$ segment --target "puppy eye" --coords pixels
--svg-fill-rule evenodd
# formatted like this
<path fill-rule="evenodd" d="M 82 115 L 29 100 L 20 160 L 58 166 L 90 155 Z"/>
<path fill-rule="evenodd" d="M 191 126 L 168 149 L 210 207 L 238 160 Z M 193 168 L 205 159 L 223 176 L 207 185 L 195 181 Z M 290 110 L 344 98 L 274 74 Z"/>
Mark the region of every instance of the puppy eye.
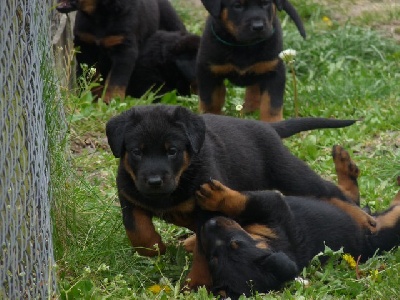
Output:
<path fill-rule="evenodd" d="M 239 1 L 237 1 L 233 3 L 233 8 L 239 10 L 243 8 L 243 4 Z"/>
<path fill-rule="evenodd" d="M 131 152 L 134 156 L 138 157 L 142 156 L 142 152 L 141 149 L 137 148 L 133 149 Z"/>
<path fill-rule="evenodd" d="M 177 148 L 173 147 L 172 147 L 168 149 L 167 152 L 168 156 L 173 157 L 175 157 L 178 151 Z"/>
<path fill-rule="evenodd" d="M 265 8 L 269 6 L 271 3 L 271 1 L 265 0 L 261 0 L 261 6 Z"/>

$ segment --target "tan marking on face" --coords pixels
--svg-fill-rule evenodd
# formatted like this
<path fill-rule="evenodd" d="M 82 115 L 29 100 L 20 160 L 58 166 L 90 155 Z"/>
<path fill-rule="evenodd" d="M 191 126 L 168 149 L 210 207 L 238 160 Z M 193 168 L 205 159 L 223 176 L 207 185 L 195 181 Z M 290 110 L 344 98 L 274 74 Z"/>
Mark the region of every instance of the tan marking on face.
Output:
<path fill-rule="evenodd" d="M 271 105 L 271 99 L 269 93 L 266 91 L 261 94 L 260 114 L 260 118 L 262 121 L 269 122 L 277 122 L 283 120 L 283 108 L 273 108 Z"/>
<path fill-rule="evenodd" d="M 123 35 L 112 35 L 110 36 L 104 37 L 104 38 L 100 40 L 101 46 L 102 44 L 105 48 L 109 48 L 122 44 L 125 38 Z"/>
<path fill-rule="evenodd" d="M 179 171 L 175 177 L 175 181 L 176 185 L 178 185 L 181 177 L 184 171 L 186 171 L 190 164 L 190 157 L 187 151 L 184 151 L 183 158 L 183 163 Z"/>
<path fill-rule="evenodd" d="M 277 236 L 274 230 L 262 224 L 251 224 L 246 226 L 245 225 L 244 230 L 247 231 L 254 239 L 262 237 L 261 238 L 271 239 L 275 239 L 278 237 Z"/>
<path fill-rule="evenodd" d="M 95 11 L 97 4 L 97 0 L 79 0 L 79 1 L 78 5 L 80 10 L 87 13 L 87 14 L 91 14 Z"/>
<path fill-rule="evenodd" d="M 210 65 L 210 69 L 214 74 L 221 75 L 225 75 L 233 72 L 238 74 L 242 76 L 248 74 L 263 74 L 277 70 L 276 67 L 279 62 L 279 59 L 274 59 L 276 60 L 258 62 L 252 65 L 244 67 L 239 67 L 231 63 L 224 64 L 220 65 Z"/>
<path fill-rule="evenodd" d="M 392 209 L 388 212 L 383 215 L 377 217 L 377 222 L 378 226 L 377 226 L 379 230 L 387 228 L 392 228 L 399 222 L 400 218 L 400 205 L 395 205 L 397 206 L 392 206 Z"/>
<path fill-rule="evenodd" d="M 222 22 L 229 33 L 235 37 L 237 36 L 237 29 L 235 25 L 232 21 L 229 20 L 228 11 L 228 9 L 224 7 L 221 13 L 221 18 Z"/>
<path fill-rule="evenodd" d="M 224 104 L 225 100 L 226 90 L 225 86 L 223 84 L 215 88 L 212 94 L 212 100 L 210 105 L 209 103 L 209 105 L 202 101 L 200 101 L 199 106 L 199 110 L 203 113 L 223 114 L 222 113 L 222 108 Z"/>
<path fill-rule="evenodd" d="M 126 233 L 130 241 L 132 246 L 136 249 L 139 254 L 145 256 L 155 256 L 159 254 L 164 254 L 166 250 L 165 246 L 161 239 L 160 235 L 156 231 L 154 225 L 152 222 L 151 214 L 139 208 L 135 208 L 132 213 L 135 221 L 135 230 L 126 230 Z"/>
<path fill-rule="evenodd" d="M 123 160 L 123 164 L 124 168 L 128 173 L 134 182 L 136 181 L 136 176 L 131 167 L 129 163 L 129 154 L 127 153 L 125 153 Z"/>

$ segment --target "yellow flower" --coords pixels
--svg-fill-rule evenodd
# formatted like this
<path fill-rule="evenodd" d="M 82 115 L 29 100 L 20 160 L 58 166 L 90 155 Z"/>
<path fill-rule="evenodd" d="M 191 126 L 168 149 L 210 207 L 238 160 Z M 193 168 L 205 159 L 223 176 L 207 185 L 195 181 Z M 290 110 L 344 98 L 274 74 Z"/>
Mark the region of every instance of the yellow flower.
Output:
<path fill-rule="evenodd" d="M 167 293 L 171 291 L 171 288 L 169 286 L 165 285 L 161 285 L 155 284 L 157 285 L 153 285 L 148 288 L 148 290 L 154 294 L 158 294 L 162 291 L 168 292 Z"/>
<path fill-rule="evenodd" d="M 379 271 L 375 269 L 376 270 L 371 270 L 370 272 L 370 276 L 372 280 L 376 280 L 378 279 Z"/>
<path fill-rule="evenodd" d="M 328 25 L 328 26 L 332 26 L 333 23 L 332 22 L 330 18 L 326 16 L 325 15 L 322 19 L 322 21 Z"/>
<path fill-rule="evenodd" d="M 349 254 L 345 254 L 344 253 L 343 258 L 348 264 L 351 268 L 355 269 L 357 264 L 354 258 Z"/>

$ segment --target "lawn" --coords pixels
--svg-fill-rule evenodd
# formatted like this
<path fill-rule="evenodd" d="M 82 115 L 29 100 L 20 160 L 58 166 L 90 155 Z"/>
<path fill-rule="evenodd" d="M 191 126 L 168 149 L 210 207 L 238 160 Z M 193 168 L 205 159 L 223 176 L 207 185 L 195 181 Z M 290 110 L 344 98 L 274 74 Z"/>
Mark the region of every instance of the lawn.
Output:
<path fill-rule="evenodd" d="M 287 147 L 326 179 L 336 180 L 330 153 L 333 144 L 340 144 L 348 150 L 361 169 L 360 185 L 362 204 L 376 211 L 385 208 L 398 189 L 396 178 L 400 173 L 400 45 L 398 41 L 399 31 L 400 7 L 392 1 L 382 1 L 388 6 L 376 8 L 376 2 L 363 1 L 363 11 L 358 10 L 353 1 L 327 0 L 320 2 L 292 0 L 302 17 L 309 36 L 303 40 L 285 14 L 280 14 L 284 30 L 284 48 L 291 48 L 297 51 L 294 67 L 298 93 L 299 115 L 358 119 L 357 123 L 347 128 L 335 130 L 323 130 L 301 133 L 284 141 Z M 108 106 L 102 103 L 93 104 L 90 88 L 94 83 L 81 79 L 76 89 L 70 90 L 62 88 L 68 128 L 66 138 L 60 148 L 67 147 L 66 155 L 53 154 L 52 177 L 55 200 L 53 211 L 55 248 L 59 288 L 62 299 L 213 299 L 204 289 L 190 293 L 180 293 L 180 285 L 190 265 L 191 258 L 180 245 L 181 238 L 187 234 L 187 230 L 156 220 L 156 227 L 168 244 L 167 255 L 155 258 L 140 257 L 131 249 L 122 224 L 115 183 L 118 160 L 113 157 L 105 136 L 105 125 L 109 118 L 135 105 L 151 103 L 155 96 L 151 92 L 140 99 L 115 100 Z M 327 248 L 326 253 L 332 258 L 322 267 L 317 259 L 301 273 L 308 285 L 299 282 L 289 283 L 283 290 L 266 295 L 256 295 L 253 299 L 317 299 L 326 298 L 395 299 L 399 297 L 400 275 L 400 249 L 394 250 L 354 267 L 343 259 L 343 253 L 333 253 Z M 201 6 L 194 8 L 190 1 L 172 0 L 191 32 L 201 33 L 206 14 Z M 242 116 L 235 107 L 242 102 L 244 90 L 230 85 L 225 110 L 226 115 L 247 118 L 257 118 L 257 114 Z M 294 116 L 293 76 L 288 71 L 283 117 L 289 118 Z M 182 105 L 197 111 L 198 97 L 184 98 L 171 93 L 160 98 L 162 103 Z M 364 9 L 370 5 L 372 10 Z"/>

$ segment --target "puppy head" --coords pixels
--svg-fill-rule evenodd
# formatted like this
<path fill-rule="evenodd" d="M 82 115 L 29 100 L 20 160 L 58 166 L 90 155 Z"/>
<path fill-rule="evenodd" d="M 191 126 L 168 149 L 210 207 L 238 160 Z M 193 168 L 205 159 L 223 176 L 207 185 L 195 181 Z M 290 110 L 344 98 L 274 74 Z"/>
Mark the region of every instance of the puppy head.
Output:
<path fill-rule="evenodd" d="M 238 223 L 231 219 L 220 216 L 208 220 L 202 228 L 200 238 L 202 248 L 207 258 L 213 281 L 213 293 L 236 299 L 241 295 L 251 296 L 255 291 L 262 292 L 267 292 L 279 288 L 285 281 L 293 279 L 297 275 L 298 271 L 296 263 L 290 259 L 287 255 L 282 252 L 274 252 L 267 247 L 263 246 L 243 229 Z"/>
<path fill-rule="evenodd" d="M 58 0 L 56 8 L 58 12 L 63 13 L 68 13 L 74 11 L 76 11 L 78 8 L 78 1 L 80 0 Z"/>
<path fill-rule="evenodd" d="M 202 0 L 203 4 L 213 18 L 220 21 L 225 29 L 239 42 L 246 43 L 268 38 L 272 36 L 275 30 L 274 27 L 274 22 L 276 15 L 275 1 L 269 0 Z"/>
<path fill-rule="evenodd" d="M 205 137 L 205 123 L 201 117 L 180 106 L 150 105 L 148 106 L 137 106 L 111 119 L 106 126 L 106 132 L 109 144 L 115 157 L 121 158 L 120 164 L 130 176 L 140 194 L 156 202 L 161 201 L 173 193 L 179 184 L 180 176 L 189 166 L 192 157 L 200 151 Z"/>

